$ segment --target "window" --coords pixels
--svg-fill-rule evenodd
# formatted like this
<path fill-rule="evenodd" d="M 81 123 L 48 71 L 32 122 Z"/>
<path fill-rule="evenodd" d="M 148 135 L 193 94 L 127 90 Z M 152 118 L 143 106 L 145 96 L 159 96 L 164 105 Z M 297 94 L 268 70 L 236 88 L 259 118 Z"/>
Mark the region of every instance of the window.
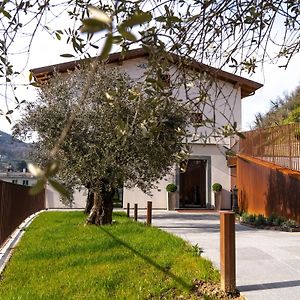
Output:
<path fill-rule="evenodd" d="M 201 126 L 202 124 L 203 118 L 203 114 L 201 113 L 192 113 L 190 118 L 190 122 L 191 122 L 193 126 Z"/>
<path fill-rule="evenodd" d="M 18 180 L 12 180 L 13 185 L 14 184 L 17 184 L 18 182 Z"/>
<path fill-rule="evenodd" d="M 23 185 L 28 186 L 28 180 L 23 180 Z"/>
<path fill-rule="evenodd" d="M 162 74 L 160 75 L 160 79 L 166 86 L 170 86 L 170 82 L 171 84 L 170 78 L 171 78 L 169 74 Z"/>

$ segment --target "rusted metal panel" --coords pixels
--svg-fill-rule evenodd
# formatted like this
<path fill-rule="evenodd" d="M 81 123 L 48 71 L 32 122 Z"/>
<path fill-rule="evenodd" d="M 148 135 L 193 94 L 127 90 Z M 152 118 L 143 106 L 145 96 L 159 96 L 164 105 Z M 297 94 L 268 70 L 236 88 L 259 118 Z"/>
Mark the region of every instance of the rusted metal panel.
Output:
<path fill-rule="evenodd" d="M 249 213 L 256 214 L 262 214 L 269 217 L 272 214 L 283 216 L 283 217 L 293 219 L 300 223 L 300 172 L 295 171 L 267 162 L 243 154 L 239 154 L 237 162 L 237 181 L 239 204 L 240 209 Z"/>
<path fill-rule="evenodd" d="M 236 167 L 232 167 L 230 168 L 231 184 L 231 189 L 235 187 L 236 187 L 237 183 L 237 167 L 235 166 Z"/>
<path fill-rule="evenodd" d="M 29 195 L 29 187 L 14 184 L 0 181 L 0 246 L 12 233 L 28 216 L 45 208 L 45 191 L 43 191 L 39 194 L 34 196 Z"/>
<path fill-rule="evenodd" d="M 235 213 L 226 211 L 220 211 L 220 260 L 221 282 L 221 287 L 224 291 L 229 292 L 234 292 L 236 289 L 236 266 L 235 243 Z"/>
<path fill-rule="evenodd" d="M 228 156 L 227 159 L 227 166 L 230 167 L 235 167 L 237 163 L 237 157 L 235 156 Z"/>

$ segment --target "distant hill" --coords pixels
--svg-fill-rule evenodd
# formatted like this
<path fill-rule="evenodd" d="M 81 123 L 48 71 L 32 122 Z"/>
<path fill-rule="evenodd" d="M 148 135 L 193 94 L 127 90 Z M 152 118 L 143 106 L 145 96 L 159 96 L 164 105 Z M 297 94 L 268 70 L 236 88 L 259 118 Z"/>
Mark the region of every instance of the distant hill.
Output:
<path fill-rule="evenodd" d="M 296 123 L 300 123 L 300 84 L 293 92 L 283 97 L 278 97 L 275 101 L 271 101 L 271 107 L 269 111 L 265 114 L 258 113 L 255 117 L 256 119 L 254 124 L 255 128 L 264 128 L 269 127 L 286 124 Z"/>
<path fill-rule="evenodd" d="M 30 144 L 25 143 L 15 138 L 11 135 L 4 132 L 0 131 L 0 170 L 3 171 L 6 169 L 9 164 L 11 164 L 16 167 L 20 165 L 20 162 L 28 160 L 29 156 L 29 152 L 31 151 L 32 145 Z"/>

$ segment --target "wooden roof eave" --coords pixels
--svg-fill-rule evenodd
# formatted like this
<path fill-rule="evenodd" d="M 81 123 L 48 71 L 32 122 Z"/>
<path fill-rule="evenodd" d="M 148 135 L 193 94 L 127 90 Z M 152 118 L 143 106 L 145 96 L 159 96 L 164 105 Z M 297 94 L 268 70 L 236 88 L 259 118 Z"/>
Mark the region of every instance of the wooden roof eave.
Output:
<path fill-rule="evenodd" d="M 232 84 L 241 88 L 241 98 L 249 96 L 255 93 L 255 91 L 263 86 L 262 84 L 256 82 L 231 73 L 206 65 L 195 60 L 191 58 L 191 61 L 187 60 L 187 66 L 188 66 L 198 71 L 206 72 L 210 74 L 214 77 L 218 79 Z M 52 76 L 55 71 L 61 73 L 72 71 L 83 63 L 96 58 L 89 58 L 84 60 L 79 60 L 53 65 L 47 66 L 30 70 L 32 72 L 35 79 L 38 83 L 44 83 Z M 120 62 L 127 60 L 141 57 L 145 57 L 149 55 L 144 49 L 140 48 L 127 51 L 125 57 L 121 52 L 110 54 L 108 60 L 107 58 L 107 63 L 111 63 Z M 172 54 L 172 59 L 179 61 L 181 59 L 177 54 Z"/>

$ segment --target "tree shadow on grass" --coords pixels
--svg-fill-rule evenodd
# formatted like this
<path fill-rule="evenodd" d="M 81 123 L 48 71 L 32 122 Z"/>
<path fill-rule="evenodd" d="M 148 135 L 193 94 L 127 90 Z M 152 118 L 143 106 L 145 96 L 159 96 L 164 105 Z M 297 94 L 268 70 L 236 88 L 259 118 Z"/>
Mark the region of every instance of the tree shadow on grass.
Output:
<path fill-rule="evenodd" d="M 170 277 L 184 288 L 186 289 L 190 289 L 191 288 L 191 284 L 189 284 L 181 278 L 160 265 L 150 258 L 145 255 L 141 253 L 125 242 L 120 239 L 104 228 L 105 227 L 100 226 L 99 228 L 116 241 L 123 246 L 131 251 L 136 255 L 141 258 L 154 267 L 159 271 L 164 273 Z"/>

